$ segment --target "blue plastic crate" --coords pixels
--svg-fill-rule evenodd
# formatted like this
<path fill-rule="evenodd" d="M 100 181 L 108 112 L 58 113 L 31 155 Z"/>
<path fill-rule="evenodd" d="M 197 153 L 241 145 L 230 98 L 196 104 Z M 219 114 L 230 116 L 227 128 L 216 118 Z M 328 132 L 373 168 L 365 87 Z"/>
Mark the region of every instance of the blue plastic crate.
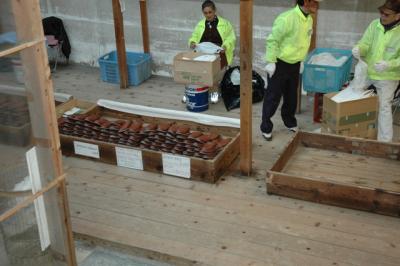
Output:
<path fill-rule="evenodd" d="M 151 55 L 146 53 L 126 52 L 128 72 L 128 81 L 129 85 L 137 86 L 151 76 Z M 101 57 L 100 57 L 98 61 L 100 66 L 101 76 L 102 81 L 113 83 L 120 83 L 120 79 L 119 70 L 117 59 L 117 51 L 113 51 Z"/>
<path fill-rule="evenodd" d="M 335 92 L 340 90 L 344 84 L 348 81 L 352 65 L 352 61 L 353 59 L 351 50 L 346 50 L 330 48 L 317 48 L 308 55 L 304 65 L 303 80 L 303 86 L 305 91 L 310 92 L 317 92 L 322 93 Z M 314 65 L 308 63 L 312 56 L 323 52 L 327 52 L 332 54 L 335 58 L 339 58 L 343 56 L 347 56 L 348 58 L 344 64 L 338 67 L 334 66 L 330 66 Z"/>

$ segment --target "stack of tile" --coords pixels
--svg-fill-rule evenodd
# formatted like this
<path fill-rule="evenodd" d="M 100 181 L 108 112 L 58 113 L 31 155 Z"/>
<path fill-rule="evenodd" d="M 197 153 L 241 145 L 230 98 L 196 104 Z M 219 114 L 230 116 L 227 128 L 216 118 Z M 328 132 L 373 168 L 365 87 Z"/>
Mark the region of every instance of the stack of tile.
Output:
<path fill-rule="evenodd" d="M 1 95 L 0 102 L 0 125 L 7 126 L 16 127 L 20 127 L 30 122 L 28 106 L 25 97 L 16 96 L 8 95 Z"/>
<path fill-rule="evenodd" d="M 225 138 L 220 135 L 212 133 L 205 133 L 197 131 L 192 131 L 189 126 L 172 123 L 161 123 L 159 124 L 145 123 L 139 120 L 109 120 L 96 115 L 74 115 L 66 117 L 59 118 L 59 129 L 61 134 L 74 136 L 89 139 L 152 150 L 206 159 L 213 159 L 231 140 L 231 138 Z"/>

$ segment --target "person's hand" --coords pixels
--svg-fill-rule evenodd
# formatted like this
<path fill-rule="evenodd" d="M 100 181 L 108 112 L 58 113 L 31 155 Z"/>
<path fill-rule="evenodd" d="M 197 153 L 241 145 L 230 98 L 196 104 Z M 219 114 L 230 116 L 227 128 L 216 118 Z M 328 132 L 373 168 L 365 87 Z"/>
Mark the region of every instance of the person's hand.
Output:
<path fill-rule="evenodd" d="M 190 44 L 190 48 L 193 49 L 195 49 L 196 45 L 196 43 L 195 42 L 191 42 Z"/>
<path fill-rule="evenodd" d="M 361 57 L 360 51 L 359 47 L 355 46 L 352 50 L 353 57 L 354 56 L 356 59 L 360 59 Z"/>
<path fill-rule="evenodd" d="M 374 64 L 374 67 L 377 72 L 382 72 L 386 70 L 389 66 L 389 64 L 385 61 L 383 60 L 379 62 Z"/>
<path fill-rule="evenodd" d="M 303 74 L 304 70 L 304 62 L 301 62 L 300 64 L 300 68 L 299 73 L 302 74 Z"/>
<path fill-rule="evenodd" d="M 265 65 L 265 70 L 269 76 L 269 78 L 272 78 L 273 74 L 274 75 L 276 68 L 276 63 L 267 63 L 266 67 Z"/>

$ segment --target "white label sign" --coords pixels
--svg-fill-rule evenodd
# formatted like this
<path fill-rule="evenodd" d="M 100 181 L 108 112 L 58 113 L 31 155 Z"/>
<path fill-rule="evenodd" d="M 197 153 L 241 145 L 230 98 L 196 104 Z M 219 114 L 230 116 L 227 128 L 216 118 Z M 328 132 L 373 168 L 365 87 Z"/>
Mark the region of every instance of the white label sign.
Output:
<path fill-rule="evenodd" d="M 143 165 L 142 152 L 139 150 L 116 147 L 115 150 L 116 151 L 117 163 L 118 166 L 130 168 L 139 170 L 143 170 Z"/>
<path fill-rule="evenodd" d="M 191 171 L 190 166 L 190 158 L 179 156 L 171 155 L 162 153 L 163 172 L 166 174 L 182 177 L 186 178 L 190 178 Z"/>
<path fill-rule="evenodd" d="M 98 145 L 92 144 L 76 141 L 74 141 L 74 146 L 75 154 L 81 155 L 94 158 L 100 158 L 99 149 Z"/>

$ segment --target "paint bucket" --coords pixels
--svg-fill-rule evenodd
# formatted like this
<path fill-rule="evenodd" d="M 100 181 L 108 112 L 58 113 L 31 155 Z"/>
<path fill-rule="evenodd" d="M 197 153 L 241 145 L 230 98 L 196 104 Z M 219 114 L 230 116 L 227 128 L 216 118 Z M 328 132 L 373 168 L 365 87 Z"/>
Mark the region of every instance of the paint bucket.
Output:
<path fill-rule="evenodd" d="M 185 92 L 187 100 L 186 99 L 186 104 L 187 110 L 191 111 L 192 112 L 202 112 L 207 110 L 209 105 L 208 92 L 209 88 L 207 87 L 200 87 L 197 85 L 186 85 L 185 88 Z"/>

